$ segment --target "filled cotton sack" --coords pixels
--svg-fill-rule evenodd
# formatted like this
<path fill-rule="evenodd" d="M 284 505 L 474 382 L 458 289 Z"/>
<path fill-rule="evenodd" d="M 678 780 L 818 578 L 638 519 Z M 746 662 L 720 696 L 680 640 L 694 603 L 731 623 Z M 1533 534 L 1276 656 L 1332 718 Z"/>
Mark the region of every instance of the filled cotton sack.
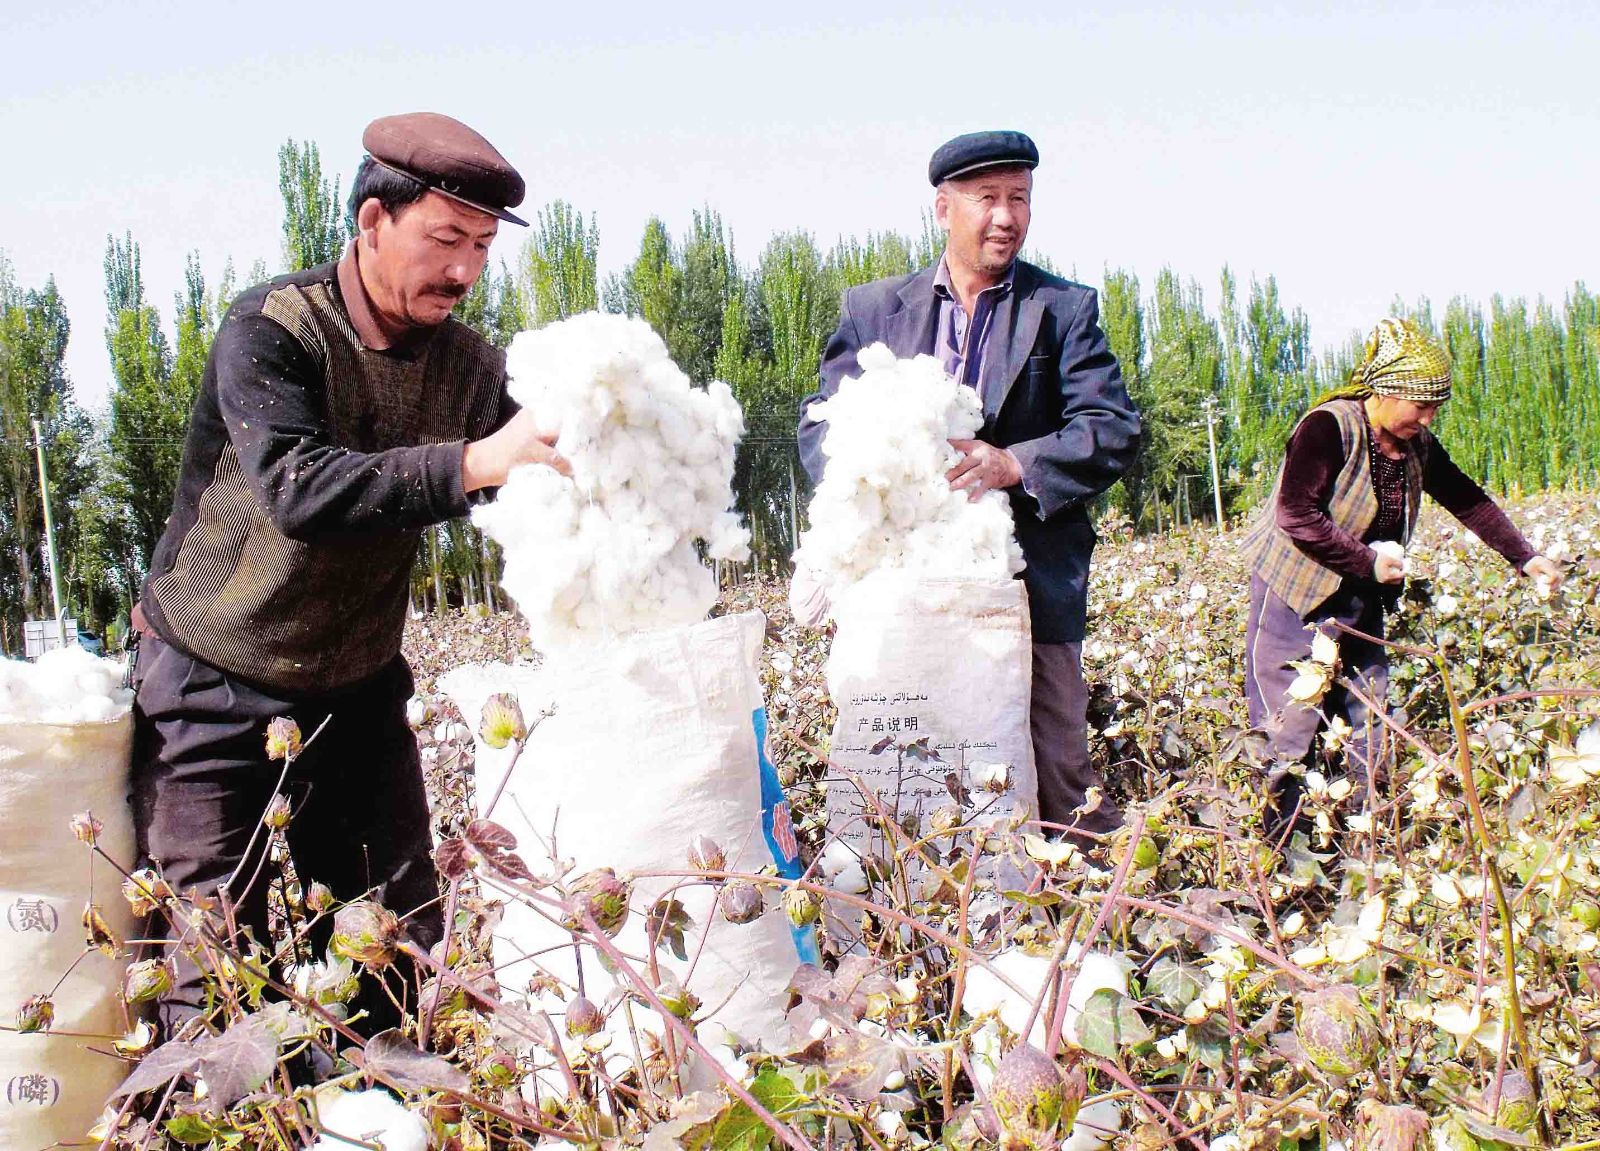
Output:
<path fill-rule="evenodd" d="M 752 873 L 774 863 L 763 832 L 756 718 L 763 711 L 757 668 L 765 618 L 754 612 L 622 637 L 579 651 L 561 651 L 541 666 L 471 665 L 446 674 L 439 684 L 474 725 L 490 694 L 514 692 L 531 730 L 491 816 L 515 835 L 523 858 L 537 875 L 553 873 L 552 852 L 572 877 L 606 866 L 631 885 L 630 914 L 615 943 L 627 954 L 646 955 L 645 916 L 676 879 L 646 877 L 643 873 L 685 871 L 692 842 L 704 836 L 724 849 L 727 870 Z M 751 922 L 732 923 L 721 914 L 711 887 L 698 883 L 675 892 L 693 922 L 684 939 L 688 962 L 658 948 L 660 967 L 701 1000 L 699 1036 L 710 1045 L 786 1043 L 786 988 L 799 959 L 787 920 L 774 906 Z M 550 1013 L 560 1028 L 578 989 L 577 961 L 568 931 L 531 907 L 511 902 L 494 931 L 495 965 L 504 995 Z M 627 1019 L 644 1031 L 662 1031 L 662 1022 L 638 1004 L 624 1011 L 619 998 L 629 986 L 603 970 L 591 945 L 581 948 L 584 997 L 601 1008 L 619 1062 L 632 1062 Z M 510 751 L 490 748 L 480 738 L 476 750 L 477 792 L 482 815 L 504 777 Z M 539 975 L 554 976 L 559 987 L 527 990 Z"/>
<path fill-rule="evenodd" d="M 119 996 L 124 961 L 95 949 L 85 955 L 84 912 L 92 902 L 115 937 L 126 940 L 136 926 L 115 872 L 74 836 L 73 816 L 88 811 L 98 822 L 97 843 L 124 867 L 134 863 L 135 839 L 127 798 L 132 731 L 131 693 L 121 687 L 122 666 L 73 647 L 45 653 L 36 664 L 0 660 L 0 920 L 0 1006 L 12 1024 L 23 1002 L 47 993 L 72 969 L 50 999 L 53 1016 L 50 1031 L 0 1033 L 0 1147 L 29 1151 L 83 1138 L 126 1073 L 124 1062 L 105 1051 L 128 1030 Z"/>

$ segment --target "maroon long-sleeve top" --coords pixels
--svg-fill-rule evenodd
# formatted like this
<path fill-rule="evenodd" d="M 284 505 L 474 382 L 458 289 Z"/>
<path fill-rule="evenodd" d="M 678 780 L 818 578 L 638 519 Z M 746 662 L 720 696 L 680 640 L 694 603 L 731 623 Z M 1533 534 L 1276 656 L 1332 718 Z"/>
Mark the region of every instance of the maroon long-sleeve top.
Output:
<path fill-rule="evenodd" d="M 1334 482 L 1347 460 L 1337 418 L 1330 411 L 1314 410 L 1301 422 L 1288 443 L 1275 520 L 1301 551 L 1324 566 L 1348 578 L 1371 579 L 1376 556 L 1370 544 L 1384 539 L 1399 540 L 1404 527 L 1404 462 L 1390 461 L 1375 451 L 1374 486 L 1379 498 L 1379 513 L 1360 538 L 1335 524 L 1326 512 Z M 1537 552 L 1483 489 L 1455 465 L 1441 443 L 1435 440 L 1428 453 L 1422 479 L 1423 490 L 1519 571 Z"/>

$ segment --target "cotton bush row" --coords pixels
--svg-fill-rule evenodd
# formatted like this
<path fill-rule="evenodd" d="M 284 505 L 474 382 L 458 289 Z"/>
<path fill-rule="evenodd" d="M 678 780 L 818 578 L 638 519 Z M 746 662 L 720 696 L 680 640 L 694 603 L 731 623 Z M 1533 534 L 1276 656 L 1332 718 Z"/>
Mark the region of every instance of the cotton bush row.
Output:
<path fill-rule="evenodd" d="M 661 339 L 644 321 L 590 312 L 516 337 L 508 353 L 509 391 L 518 404 L 534 412 L 543 428 L 558 435 L 557 449 L 573 466 L 570 479 L 540 465 L 516 469 L 493 503 L 474 511 L 474 521 L 506 550 L 503 586 L 514 597 L 541 648 L 573 644 L 586 636 L 631 632 L 694 622 L 704 617 L 716 598 L 715 579 L 695 551 L 699 539 L 711 559 L 741 560 L 747 557 L 748 533 L 732 510 L 731 478 L 744 418 L 729 388 L 719 381 L 699 390 L 671 360 Z"/>
<path fill-rule="evenodd" d="M 48 651 L 34 663 L 0 659 L 0 723 L 32 722 L 55 724 L 97 723 L 107 721 L 130 709 L 133 693 L 122 686 L 123 668 L 119 663 L 95 657 L 77 646 Z"/>
<path fill-rule="evenodd" d="M 990 491 L 977 501 L 951 488 L 945 474 L 961 457 L 948 441 L 973 437 L 984 422 L 977 393 L 951 379 L 931 355 L 899 360 L 881 343 L 859 353 L 860 376 L 844 379 L 835 395 L 811 408 L 812 417 L 827 424 L 821 446 L 828 464 L 810 507 L 811 528 L 802 535 L 795 563 L 834 588 L 853 583 L 875 570 L 897 569 L 937 577 L 1003 578 L 1022 570 L 1023 560 L 1014 538 L 1007 496 Z"/>

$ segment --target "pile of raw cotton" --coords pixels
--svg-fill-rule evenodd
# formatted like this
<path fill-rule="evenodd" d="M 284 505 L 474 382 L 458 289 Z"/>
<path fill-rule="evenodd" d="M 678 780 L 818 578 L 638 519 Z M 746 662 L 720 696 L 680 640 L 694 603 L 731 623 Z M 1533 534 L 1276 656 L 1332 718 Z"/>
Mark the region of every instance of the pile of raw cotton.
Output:
<path fill-rule="evenodd" d="M 743 431 L 742 412 L 727 385 L 717 381 L 699 390 L 671 360 L 662 340 L 644 321 L 590 312 L 516 337 L 508 351 L 509 392 L 546 430 L 557 433 L 556 449 L 572 464 L 570 479 L 540 465 L 516 469 L 493 503 L 474 511 L 474 521 L 505 549 L 504 585 L 528 621 L 533 642 L 548 650 L 599 634 L 617 634 L 692 623 L 704 618 L 717 596 L 714 575 L 696 553 L 698 539 L 710 559 L 744 560 L 750 536 L 733 511 L 731 484 L 736 448 Z"/>
<path fill-rule="evenodd" d="M 990 492 L 975 501 L 950 486 L 945 474 L 961 457 L 948 441 L 972 438 L 984 422 L 977 393 L 951 379 L 931 355 L 898 360 L 884 344 L 874 344 L 859 353 L 860 376 L 844 379 L 834 396 L 811 407 L 812 417 L 826 423 L 821 448 L 828 462 L 810 507 L 811 529 L 802 534 L 795 563 L 829 586 L 841 587 L 883 569 L 946 578 L 1005 578 L 1025 566 L 1015 539 L 1008 500 L 1004 493 Z"/>
<path fill-rule="evenodd" d="M 76 645 L 44 652 L 35 663 L 0 659 L 0 723 L 36 723 L 68 725 L 105 722 L 128 712 L 134 693 L 122 686 L 123 668 L 119 663 L 95 657 Z"/>

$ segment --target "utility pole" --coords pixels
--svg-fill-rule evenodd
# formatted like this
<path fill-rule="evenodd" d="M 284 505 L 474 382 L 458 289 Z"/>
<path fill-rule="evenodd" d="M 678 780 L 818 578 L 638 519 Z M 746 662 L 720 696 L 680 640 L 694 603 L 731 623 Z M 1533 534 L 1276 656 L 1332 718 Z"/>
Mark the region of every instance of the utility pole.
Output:
<path fill-rule="evenodd" d="M 1215 435 L 1216 411 L 1216 402 L 1214 397 L 1207 397 L 1203 405 L 1206 417 L 1212 482 L 1218 534 L 1225 530 L 1220 489 L 1220 477 Z"/>
<path fill-rule="evenodd" d="M 55 542 L 46 465 L 40 421 L 33 418 L 32 425 L 34 431 L 44 519 L 47 562 L 51 585 L 53 604 L 58 633 L 58 642 L 63 649 L 66 645 L 65 620 Z"/>
<path fill-rule="evenodd" d="M 789 454 L 788 469 L 790 504 L 791 534 L 792 553 L 798 549 L 798 505 L 797 484 L 794 463 L 794 454 L 792 450 Z"/>

